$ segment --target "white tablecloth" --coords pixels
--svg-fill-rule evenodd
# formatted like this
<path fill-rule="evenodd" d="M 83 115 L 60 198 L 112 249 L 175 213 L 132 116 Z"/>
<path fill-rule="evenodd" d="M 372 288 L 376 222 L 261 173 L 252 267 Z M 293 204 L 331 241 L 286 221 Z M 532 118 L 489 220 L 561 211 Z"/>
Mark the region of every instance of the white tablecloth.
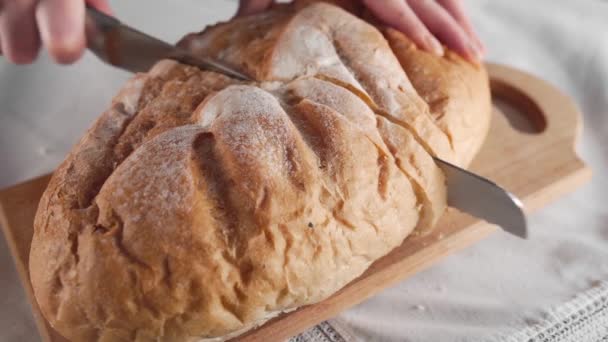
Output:
<path fill-rule="evenodd" d="M 584 113 L 585 129 L 578 150 L 583 159 L 592 166 L 595 175 L 591 183 L 530 217 L 531 239 L 523 242 L 500 232 L 342 314 L 339 319 L 364 341 L 467 341 L 492 340 L 495 335 L 523 329 L 544 319 L 546 309 L 564 302 L 608 278 L 608 181 L 602 177 L 608 173 L 608 46 L 608 2 L 601 0 L 508 0 L 470 0 L 465 3 L 489 51 L 488 59 L 517 67 L 550 81 L 575 99 Z M 106 105 L 118 88 L 129 75 L 101 64 L 88 54 L 82 61 L 71 67 L 54 66 L 44 56 L 34 66 L 14 67 L 0 60 L 0 188 L 51 171 Z M 178 1 L 145 0 L 119 1 L 114 2 L 119 17 L 146 31 L 173 42 L 183 33 L 200 29 L 204 25 L 230 16 L 235 8 L 235 1 L 182 0 Z M 0 292 L 0 341 L 32 341 L 38 339 L 29 309 L 4 241 L 0 238 Z"/>

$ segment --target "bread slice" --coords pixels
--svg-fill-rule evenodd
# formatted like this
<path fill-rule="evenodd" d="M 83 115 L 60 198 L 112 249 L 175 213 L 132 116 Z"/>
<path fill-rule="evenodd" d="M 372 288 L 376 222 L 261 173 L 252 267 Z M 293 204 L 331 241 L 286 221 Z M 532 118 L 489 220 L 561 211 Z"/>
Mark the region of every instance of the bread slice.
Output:
<path fill-rule="evenodd" d="M 411 182 L 416 194 L 418 206 L 421 216 L 416 228 L 421 233 L 428 233 L 438 220 L 445 209 L 446 203 L 446 192 L 444 176 L 431 157 L 407 129 L 375 113 L 359 96 L 345 88 L 340 83 L 336 84 L 322 79 L 314 78 L 296 79 L 287 85 L 288 97 L 292 98 L 306 99 L 330 107 L 361 128 L 372 141 L 386 154 L 391 154 L 397 166 Z"/>
<path fill-rule="evenodd" d="M 488 113 L 491 107 L 487 73 L 482 66 L 469 63 L 452 51 L 446 50 L 445 55 L 441 58 L 419 49 L 402 33 L 390 28 L 385 28 L 384 34 L 391 47 L 420 97 L 429 105 L 431 114 L 438 126 L 447 136 L 455 154 L 454 163 L 463 167 L 468 166 L 480 148 L 488 131 L 491 117 Z"/>
<path fill-rule="evenodd" d="M 189 35 L 179 43 L 197 53 L 220 59 L 261 81 L 288 81 L 302 76 L 321 75 L 343 83 L 366 96 L 377 112 L 410 130 L 430 153 L 450 161 L 455 160 L 449 141 L 430 116 L 427 104 L 419 97 L 382 34 L 374 27 L 339 8 L 319 1 L 294 12 L 292 7 L 280 7 L 276 11 L 260 15 L 261 20 L 254 20 L 255 16 L 234 19 L 230 22 L 216 25 L 197 35 Z"/>

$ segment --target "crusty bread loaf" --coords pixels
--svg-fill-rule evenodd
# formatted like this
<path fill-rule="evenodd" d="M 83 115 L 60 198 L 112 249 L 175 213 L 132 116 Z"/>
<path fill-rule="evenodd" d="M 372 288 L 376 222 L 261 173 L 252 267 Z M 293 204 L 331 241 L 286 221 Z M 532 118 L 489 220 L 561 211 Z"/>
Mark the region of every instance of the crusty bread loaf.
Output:
<path fill-rule="evenodd" d="M 490 109 L 487 77 L 482 67 L 468 64 L 450 52 L 440 58 L 418 50 L 403 35 L 390 29 L 382 31 L 336 6 L 303 2 L 210 27 L 201 33 L 188 36 L 180 43 L 194 52 L 212 56 L 256 78 L 257 82 L 246 84 L 221 75 L 168 61 L 159 62 L 151 71 L 130 80 L 55 173 L 39 205 L 30 255 L 30 273 L 35 295 L 45 317 L 64 336 L 75 341 L 173 341 L 224 340 L 253 327 L 282 312 L 323 300 L 365 271 L 371 263 L 402 243 L 412 231 L 429 232 L 446 207 L 446 190 L 443 176 L 432 155 L 466 166 L 480 146 L 488 128 Z"/>

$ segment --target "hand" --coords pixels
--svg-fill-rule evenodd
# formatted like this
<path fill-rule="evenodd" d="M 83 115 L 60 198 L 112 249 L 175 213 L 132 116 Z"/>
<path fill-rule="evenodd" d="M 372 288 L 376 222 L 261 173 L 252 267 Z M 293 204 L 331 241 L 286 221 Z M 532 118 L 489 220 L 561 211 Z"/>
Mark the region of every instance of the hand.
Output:
<path fill-rule="evenodd" d="M 461 0 L 352 0 L 361 2 L 382 22 L 403 32 L 422 49 L 441 55 L 443 51 L 440 41 L 449 48 L 471 61 L 477 62 L 483 58 L 484 48 L 474 31 L 471 24 L 464 11 Z M 246 15 L 263 11 L 271 5 L 272 0 L 241 0 L 237 15 Z"/>
<path fill-rule="evenodd" d="M 81 56 L 86 46 L 85 29 L 85 2 L 106 13 L 110 13 L 110 8 L 106 0 L 0 0 L 0 54 L 4 54 L 9 61 L 18 64 L 28 64 L 35 60 L 42 45 L 47 49 L 54 60 L 59 63 L 65 64 L 74 62 Z"/>

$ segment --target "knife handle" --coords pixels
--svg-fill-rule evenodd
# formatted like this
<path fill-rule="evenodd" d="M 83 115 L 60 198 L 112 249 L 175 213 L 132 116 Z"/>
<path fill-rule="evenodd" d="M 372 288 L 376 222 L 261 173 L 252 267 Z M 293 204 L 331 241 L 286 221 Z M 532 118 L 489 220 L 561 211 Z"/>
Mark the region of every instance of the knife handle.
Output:
<path fill-rule="evenodd" d="M 110 63 L 108 49 L 106 46 L 106 39 L 105 34 L 121 24 L 119 20 L 99 11 L 93 7 L 87 4 L 86 6 L 85 27 L 85 31 L 88 49 L 94 53 L 98 57 L 105 62 Z"/>
<path fill-rule="evenodd" d="M 110 29 L 122 23 L 119 20 L 100 11 L 91 6 L 92 5 L 86 4 L 86 11 L 87 15 L 91 18 L 98 29 L 105 31 Z"/>
<path fill-rule="evenodd" d="M 103 13 L 87 4 L 86 9 L 86 27 L 87 47 L 104 62 L 134 72 L 148 71 L 151 66 L 158 60 L 168 58 L 206 70 L 211 70 L 242 80 L 251 81 L 250 77 L 205 56 L 197 56 L 186 50 L 182 49 L 127 26 L 117 19 Z M 130 54 L 124 55 L 125 51 L 129 50 Z"/>

